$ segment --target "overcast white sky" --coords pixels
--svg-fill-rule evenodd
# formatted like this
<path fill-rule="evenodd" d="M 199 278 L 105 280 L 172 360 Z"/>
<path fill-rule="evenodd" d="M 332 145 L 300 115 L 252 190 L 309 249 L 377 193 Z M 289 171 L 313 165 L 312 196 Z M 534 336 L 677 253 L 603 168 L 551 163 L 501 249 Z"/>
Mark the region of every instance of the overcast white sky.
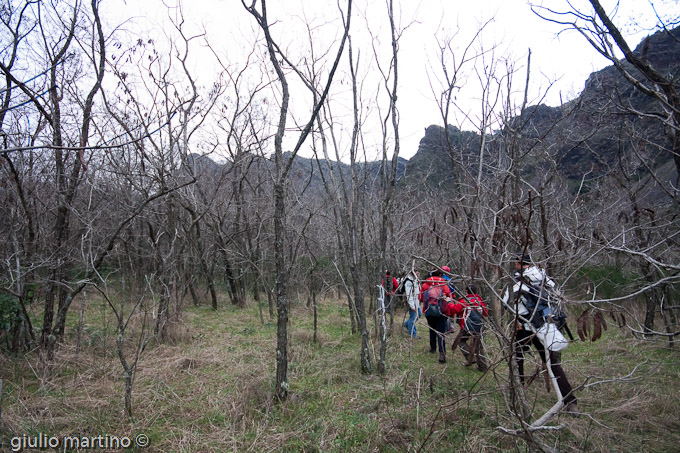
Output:
<path fill-rule="evenodd" d="M 400 113 L 401 157 L 410 158 L 416 152 L 425 128 L 432 124 L 443 124 L 430 84 L 436 85 L 435 74 L 440 71 L 435 37 L 451 36 L 457 31 L 455 43 L 460 46 L 467 44 L 481 24 L 491 19 L 480 41 L 486 50 L 497 44 L 496 56 L 503 55 L 515 60 L 518 73 L 524 75 L 528 48 L 532 53 L 532 85 L 534 100 L 550 81 L 556 81 L 545 101 L 551 106 L 578 96 L 589 73 L 607 66 L 608 62 L 586 43 L 583 37 L 573 30 L 558 34 L 565 27 L 543 20 L 532 13 L 527 0 L 401 0 L 402 25 L 411 24 L 400 39 L 400 83 L 398 106 Z M 243 45 L 241 40 L 249 36 L 254 23 L 252 17 L 245 13 L 239 0 L 193 0 L 184 2 L 187 21 L 204 25 L 212 37 L 211 42 L 233 56 Z M 653 26 L 657 21 L 649 0 L 621 0 L 614 22 L 626 33 L 632 48 L 648 33 L 632 33 Z M 302 16 L 321 26 L 324 16 L 331 20 L 338 17 L 335 1 L 270 0 L 271 17 L 279 17 L 282 24 L 284 14 Z M 167 14 L 161 0 L 112 0 L 103 4 L 121 17 L 145 16 L 136 23 L 145 28 L 139 32 L 150 33 L 145 27 L 161 27 Z M 383 17 L 375 17 L 384 6 L 385 0 L 367 1 L 355 0 L 355 11 L 365 10 L 368 18 L 354 17 L 353 27 L 362 27 L 375 20 L 375 33 L 385 42 L 389 41 Z M 473 116 L 477 114 L 477 83 L 473 74 L 469 73 L 459 97 L 459 106 Z M 658 13 L 678 16 L 678 0 L 651 0 Z M 542 0 L 544 4 L 556 9 L 566 10 L 566 0 Z M 457 111 L 448 123 L 463 124 L 463 115 Z M 602 0 L 603 5 L 611 12 L 616 1 Z M 574 5 L 588 4 L 586 0 L 571 0 Z M 165 0 L 173 5 L 178 0 Z"/>

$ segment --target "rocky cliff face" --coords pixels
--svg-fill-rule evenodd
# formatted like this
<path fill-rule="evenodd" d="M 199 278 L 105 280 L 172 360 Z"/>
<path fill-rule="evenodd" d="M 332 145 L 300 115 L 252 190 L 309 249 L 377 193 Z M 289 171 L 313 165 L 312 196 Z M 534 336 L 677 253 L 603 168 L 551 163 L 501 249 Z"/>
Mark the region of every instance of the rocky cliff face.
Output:
<path fill-rule="evenodd" d="M 496 153 L 505 152 L 499 147 L 507 147 L 514 133 L 514 144 L 524 150 L 539 148 L 545 150 L 544 157 L 552 161 L 546 163 L 568 179 L 580 179 L 587 175 L 595 179 L 623 161 L 637 167 L 629 170 L 643 172 L 651 168 L 661 168 L 673 159 L 668 150 L 670 143 L 669 131 L 659 118 L 668 115 L 668 108 L 637 89 L 612 65 L 590 75 L 582 92 L 577 99 L 558 107 L 539 105 L 527 108 L 523 114 L 509 120 L 506 128 L 491 138 L 487 144 L 490 161 Z M 454 160 L 465 169 L 467 160 L 478 153 L 479 136 L 472 132 L 462 132 L 454 127 L 449 127 L 451 153 L 442 126 L 430 126 L 426 130 L 417 153 L 407 164 L 406 173 L 414 177 L 419 173 L 428 172 L 433 181 L 443 181 L 455 168 L 451 164 Z M 656 69 L 675 78 L 680 90 L 680 26 L 670 32 L 659 32 L 643 40 L 634 51 Z M 626 62 L 622 63 L 635 76 L 641 75 Z M 536 168 L 523 168 L 523 174 L 530 174 Z M 535 159 L 529 167 L 542 166 Z"/>
<path fill-rule="evenodd" d="M 530 106 L 522 114 L 508 120 L 505 128 L 494 135 L 485 138 L 482 174 L 490 174 L 507 164 L 506 160 L 522 155 L 519 172 L 526 178 L 536 178 L 549 172 L 555 172 L 573 182 L 574 187 L 582 187 L 581 180 L 596 179 L 625 164 L 629 173 L 643 175 L 651 169 L 660 169 L 658 173 L 668 179 L 675 175 L 669 151 L 670 135 L 658 115 L 668 114 L 662 105 L 634 88 L 613 65 L 590 74 L 579 97 L 559 107 L 540 105 Z M 432 187 L 444 187 L 467 176 L 479 177 L 480 137 L 476 132 L 462 131 L 454 126 L 448 126 L 448 140 L 445 128 L 438 124 L 427 127 L 416 154 L 409 160 L 399 159 L 398 174 L 401 185 L 428 185 Z M 674 76 L 680 91 L 680 26 L 669 33 L 656 33 L 638 45 L 635 52 L 657 69 Z M 297 157 L 290 176 L 294 183 L 307 188 L 313 193 L 321 193 L 324 174 L 329 171 L 349 172 L 348 166 L 340 163 Z M 372 190 L 382 167 L 379 161 L 361 164 L 362 173 L 367 179 L 367 189 Z M 272 164 L 268 159 L 252 156 L 263 172 Z M 216 165 L 211 162 L 196 161 L 197 166 Z M 625 66 L 633 73 L 638 73 L 624 62 Z"/>

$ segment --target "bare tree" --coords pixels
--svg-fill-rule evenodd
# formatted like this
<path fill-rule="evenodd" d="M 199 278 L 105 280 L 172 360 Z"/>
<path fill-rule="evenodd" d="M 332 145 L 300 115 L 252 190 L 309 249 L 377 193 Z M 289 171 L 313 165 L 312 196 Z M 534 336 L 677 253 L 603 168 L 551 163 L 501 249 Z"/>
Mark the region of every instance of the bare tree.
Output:
<path fill-rule="evenodd" d="M 361 234 L 367 207 L 363 199 L 363 195 L 367 189 L 367 178 L 360 154 L 361 112 L 362 112 L 357 71 L 360 65 L 360 55 L 355 56 L 351 40 L 349 38 L 348 55 L 350 76 L 352 83 L 352 132 L 349 141 L 349 167 L 346 171 L 342 163 L 341 144 L 334 120 L 332 107 L 327 103 L 318 119 L 317 128 L 320 144 L 313 143 L 317 163 L 329 203 L 332 208 L 339 260 L 342 268 L 347 270 L 348 278 L 342 278 L 347 296 L 353 333 L 357 329 L 361 337 L 360 360 L 362 373 L 371 373 L 373 369 L 365 303 L 365 282 L 363 277 L 361 257 L 364 252 L 362 245 Z M 338 267 L 338 272 L 343 275 Z"/>
<path fill-rule="evenodd" d="M 69 272 L 73 265 L 68 244 L 73 232 L 71 213 L 86 165 L 84 151 L 90 139 L 95 99 L 101 88 L 105 70 L 105 39 L 99 16 L 98 1 L 92 0 L 89 14 L 80 3 L 73 6 L 43 4 L 39 2 L 26 2 L 15 8 L 9 5 L 5 23 L 13 38 L 8 64 L 0 63 L 0 69 L 5 75 L 7 95 L 15 87 L 35 110 L 31 115 L 37 124 L 36 135 L 40 132 L 41 139 L 49 139 L 48 152 L 52 154 L 55 192 L 58 196 L 55 201 L 50 250 L 55 252 L 48 267 L 47 288 L 45 297 L 41 338 L 41 348 L 47 361 L 52 361 L 55 343 L 63 335 L 65 316 L 74 295 L 69 286 Z M 43 62 L 47 68 L 38 79 L 24 81 L 24 76 L 13 68 L 19 51 L 24 57 Z M 83 91 L 78 75 L 83 67 L 89 67 L 94 75 L 86 82 L 90 87 Z M 81 34 L 81 29 L 89 30 L 91 37 Z M 38 82 L 45 91 L 35 91 Z M 75 115 L 70 111 L 75 105 L 79 106 Z M 28 28 L 22 26 L 30 21 Z M 10 158 L 5 155 L 6 163 Z"/>
<path fill-rule="evenodd" d="M 540 5 L 533 5 L 532 9 L 540 18 L 577 30 L 595 50 L 611 62 L 619 72 L 637 91 L 658 102 L 657 111 L 650 112 L 642 111 L 629 102 L 618 103 L 622 110 L 641 117 L 650 117 L 662 122 L 669 130 L 671 137 L 671 145 L 668 151 L 675 163 L 676 178 L 680 177 L 680 96 L 678 92 L 676 74 L 666 72 L 656 67 L 647 57 L 651 40 L 649 36 L 643 41 L 640 53 L 634 52 L 613 20 L 598 0 L 589 0 L 593 10 L 587 11 L 570 6 L 569 10 L 563 12 Z M 665 24 L 661 23 L 661 29 L 678 40 L 677 33 L 667 29 Z M 676 205 L 678 202 L 677 192 L 671 189 Z M 675 17 L 669 22 L 677 24 L 679 18 Z M 624 61 L 618 57 L 617 52 L 623 53 Z M 675 179 L 676 190 L 679 179 Z"/>
<path fill-rule="evenodd" d="M 3 282 L 3 300 L 7 298 L 1 314 L 6 321 L 2 324 L 9 326 L 6 338 L 10 350 L 19 350 L 35 343 L 33 328 L 26 307 L 32 303 L 34 298 L 33 283 L 35 268 L 24 266 L 23 261 L 30 262 L 35 260 L 37 250 L 36 235 L 38 231 L 37 214 L 30 198 L 26 193 L 26 180 L 30 177 L 32 158 L 26 166 L 22 155 L 13 159 L 9 152 L 2 152 L 3 187 L 7 188 L 7 181 L 11 181 L 11 189 L 2 192 L 8 195 L 3 200 L 2 206 L 9 208 L 2 216 L 6 223 L 4 230 L 12 232 L 10 251 L 4 252 L 7 257 L 7 269 L 9 278 Z M 24 108 L 21 104 L 11 107 L 16 97 L 13 92 L 17 90 L 14 86 L 12 72 L 19 57 L 20 45 L 34 26 L 33 22 L 29 17 L 31 3 L 26 3 L 15 9 L 8 8 L 2 18 L 3 27 L 2 32 L 7 39 L 8 46 L 2 54 L 2 68 L 5 83 L 0 114 L 0 125 L 3 131 L 2 138 L 2 148 L 7 149 L 22 143 L 24 134 L 17 116 L 25 114 Z M 22 223 L 26 226 L 22 229 L 13 227 Z M 44 77 L 48 70 L 39 75 Z M 41 129 L 39 124 L 36 131 Z"/>
<path fill-rule="evenodd" d="M 273 191 L 274 204 L 275 258 L 277 289 L 276 299 L 277 313 L 277 363 L 275 396 L 282 400 L 286 398 L 289 390 L 288 373 L 288 345 L 287 332 L 289 312 L 288 292 L 290 265 L 286 257 L 286 186 L 291 168 L 296 155 L 307 138 L 326 99 L 349 33 L 352 1 L 348 0 L 343 33 L 334 62 L 329 72 L 326 83 L 318 102 L 313 107 L 310 117 L 305 123 L 288 157 L 283 156 L 283 143 L 289 111 L 290 91 L 286 74 L 283 68 L 283 61 L 292 66 L 272 36 L 267 10 L 267 0 L 258 1 L 254 0 L 249 5 L 242 1 L 243 6 L 253 16 L 263 33 L 271 64 L 275 71 L 281 90 L 280 114 L 276 133 L 274 139 L 274 155 L 275 175 Z"/>
<path fill-rule="evenodd" d="M 383 78 L 384 86 L 389 99 L 389 107 L 383 122 L 383 132 L 381 178 L 381 186 L 383 193 L 380 212 L 381 218 L 380 226 L 379 257 L 378 263 L 380 276 L 386 287 L 393 293 L 396 288 L 391 288 L 392 284 L 391 277 L 384 275 L 387 259 L 389 234 L 392 223 L 392 205 L 395 189 L 400 148 L 399 131 L 399 119 L 397 106 L 398 88 L 398 51 L 399 39 L 404 30 L 398 30 L 395 24 L 395 14 L 393 0 L 388 0 L 387 11 L 390 26 L 391 40 L 391 58 L 387 70 L 384 70 L 378 62 Z M 387 346 L 385 326 L 385 316 L 384 307 L 381 307 L 380 333 L 381 345 L 377 369 L 380 374 L 384 374 L 386 370 L 386 350 Z M 393 135 L 393 147 L 390 161 L 389 156 L 387 123 L 389 119 L 391 123 L 391 131 Z M 393 314 L 396 307 L 397 300 L 392 296 L 390 315 L 390 327 L 393 323 Z"/>
<path fill-rule="evenodd" d="M 142 190 L 149 190 L 147 185 L 163 188 L 170 196 L 164 198 L 162 203 L 151 205 L 147 214 L 148 244 L 153 251 L 154 277 L 158 286 L 159 301 L 153 312 L 156 323 L 153 331 L 161 340 L 165 339 L 169 322 L 179 319 L 184 293 L 183 286 L 188 286 L 191 280 L 187 278 L 185 253 L 193 248 L 198 248 L 198 261 L 204 275 L 210 275 L 210 267 L 205 260 L 200 221 L 205 213 L 194 206 L 192 191 L 177 191 L 189 181 L 195 182 L 194 167 L 188 158 L 192 141 L 196 140 L 199 132 L 221 95 L 224 88 L 218 81 L 204 88 L 199 85 L 188 64 L 193 42 L 203 37 L 202 33 L 188 34 L 181 6 L 170 19 L 174 33 L 167 43 L 156 43 L 153 39 L 136 41 L 131 47 L 118 46 L 120 53 L 110 60 L 110 68 L 117 78 L 117 89 L 105 96 L 107 112 L 125 132 L 118 140 L 142 135 L 145 140 L 133 140 L 128 144 L 145 176 L 141 179 L 134 173 L 127 173 L 130 182 Z M 170 45 L 169 51 L 160 51 L 156 46 Z M 212 303 L 216 306 L 216 296 L 212 294 Z"/>
<path fill-rule="evenodd" d="M 146 301 L 150 287 L 149 282 L 141 288 L 135 286 L 134 278 L 128 284 L 133 287 L 126 291 L 124 283 L 120 292 L 112 297 L 106 279 L 102 275 L 98 275 L 100 282 L 95 287 L 100 292 L 115 315 L 117 332 L 116 341 L 116 352 L 122 367 L 125 382 L 124 399 L 125 412 L 128 417 L 132 418 L 132 394 L 134 379 L 139 361 L 151 338 L 147 317 L 148 313 L 148 307 Z M 125 345 L 133 335 L 131 321 L 139 319 L 137 318 L 142 317 L 137 323 L 137 341 L 132 351 Z M 114 299 L 119 299 L 119 304 L 114 303 Z M 136 275 L 133 271 L 127 275 Z M 133 300 L 126 300 L 132 296 Z M 153 291 L 150 296 L 153 297 Z"/>
<path fill-rule="evenodd" d="M 660 261 L 670 266 L 677 254 L 671 231 L 676 225 L 674 219 L 678 211 L 678 184 L 680 176 L 680 98 L 678 94 L 677 67 L 665 61 L 663 52 L 655 49 L 662 40 L 672 44 L 679 41 L 678 31 L 667 28 L 666 23 L 677 25 L 678 16 L 662 18 L 656 11 L 658 33 L 646 37 L 637 49 L 633 50 L 615 23 L 617 8 L 608 13 L 598 0 L 589 0 L 591 9 L 569 5 L 562 10 L 533 5 L 534 12 L 542 18 L 566 28 L 577 30 L 595 50 L 611 62 L 624 81 L 606 85 L 595 74 L 589 81 L 591 89 L 598 88 L 606 92 L 613 108 L 602 107 L 603 131 L 586 145 L 595 156 L 605 144 L 610 148 L 609 158 L 602 156 L 601 164 L 607 168 L 618 193 L 625 193 L 629 205 L 613 204 L 620 209 L 613 215 L 623 222 L 627 239 L 622 239 L 618 231 L 612 231 L 604 224 L 598 226 L 596 232 L 609 251 L 617 255 L 627 255 L 637 264 L 642 278 L 640 285 L 649 289 L 645 294 L 647 301 L 642 330 L 654 336 L 655 313 L 665 306 L 663 293 L 668 284 L 669 267 L 659 266 Z M 672 159 L 675 170 L 669 172 L 658 155 Z M 672 336 L 673 328 L 667 324 L 666 329 Z M 618 120 L 620 113 L 625 114 L 625 121 Z M 609 166 L 606 162 L 617 161 L 616 166 Z M 664 131 L 669 138 L 664 140 Z"/>
<path fill-rule="evenodd" d="M 271 83 L 260 74 L 254 74 L 256 53 L 254 48 L 247 56 L 243 66 L 235 68 L 223 61 L 218 52 L 213 51 L 222 68 L 231 93 L 216 114 L 217 130 L 214 135 L 215 141 L 212 147 L 226 155 L 228 161 L 219 172 L 215 196 L 205 196 L 205 201 L 214 207 L 208 211 L 207 222 L 215 238 L 223 263 L 231 303 L 245 307 L 247 288 L 252 284 L 254 297 L 259 302 L 259 289 L 265 284 L 266 276 L 262 269 L 261 248 L 265 239 L 272 236 L 271 231 L 262 226 L 270 224 L 272 207 L 268 197 L 262 196 L 268 189 L 265 149 L 268 143 L 268 113 L 266 107 L 259 102 L 258 97 Z M 270 305 L 270 316 L 273 316 L 273 306 Z M 251 284 L 246 278 L 252 273 Z"/>

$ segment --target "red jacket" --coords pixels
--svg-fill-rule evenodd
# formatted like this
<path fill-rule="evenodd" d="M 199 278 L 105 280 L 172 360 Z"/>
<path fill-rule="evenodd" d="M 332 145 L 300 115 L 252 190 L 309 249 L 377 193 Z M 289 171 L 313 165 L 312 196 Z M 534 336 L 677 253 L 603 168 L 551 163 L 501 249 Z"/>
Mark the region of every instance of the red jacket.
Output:
<path fill-rule="evenodd" d="M 483 318 L 488 316 L 488 309 L 483 301 L 479 295 L 475 294 L 469 294 L 464 298 L 459 299 L 458 304 L 461 305 L 461 312 L 464 316 L 460 316 L 458 320 L 460 325 L 461 329 L 465 329 L 465 316 L 468 314 L 464 312 L 467 307 L 473 308 L 478 307 L 482 308 L 481 309 Z"/>
<path fill-rule="evenodd" d="M 392 277 L 393 283 L 392 281 L 393 286 L 392 287 L 392 291 L 387 291 L 387 288 L 385 288 L 384 279 L 380 281 L 382 285 L 386 290 L 387 295 L 393 295 L 396 290 L 397 289 L 399 284 L 396 278 L 394 277 Z"/>
<path fill-rule="evenodd" d="M 431 276 L 426 279 L 421 286 L 421 291 L 419 297 L 420 300 L 423 305 L 423 311 L 427 310 L 427 300 L 424 300 L 424 294 L 431 288 L 437 287 L 441 288 L 443 295 L 447 297 L 451 297 L 451 291 L 448 286 L 446 281 L 442 277 L 436 276 Z"/>
<path fill-rule="evenodd" d="M 442 305 L 442 310 L 443 314 L 449 317 L 454 318 L 459 315 L 463 313 L 464 309 L 464 305 L 460 303 L 449 302 Z"/>

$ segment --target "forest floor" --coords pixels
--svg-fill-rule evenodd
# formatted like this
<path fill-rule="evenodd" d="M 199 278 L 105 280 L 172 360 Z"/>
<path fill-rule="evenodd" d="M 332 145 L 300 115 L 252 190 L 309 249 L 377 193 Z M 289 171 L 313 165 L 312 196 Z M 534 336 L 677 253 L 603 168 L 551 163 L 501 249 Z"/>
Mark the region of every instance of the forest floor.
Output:
<path fill-rule="evenodd" d="M 80 351 L 75 352 L 75 313 L 63 346 L 58 350 L 48 378 L 35 352 L 18 357 L 0 353 L 0 378 L 2 382 L 0 452 L 13 451 L 20 442 L 61 442 L 57 451 L 77 451 L 64 447 L 64 436 L 88 437 L 92 443 L 116 436 L 121 442 L 131 441 L 129 451 L 171 452 L 276 451 L 535 451 L 524 439 L 504 433 L 499 427 L 515 430 L 522 426 L 508 409 L 506 397 L 508 371 L 496 336 L 487 332 L 485 342 L 492 367 L 486 374 L 465 366 L 461 352 L 449 352 L 446 363 L 441 365 L 429 351 L 425 319 L 419 322 L 419 339 L 411 340 L 402 326 L 405 312 L 397 309 L 388 339 L 386 373 L 363 375 L 360 370 L 360 336 L 351 334 L 348 308 L 340 302 L 325 300 L 318 306 L 318 330 L 315 342 L 312 310 L 300 305 L 292 306 L 289 329 L 289 398 L 283 402 L 273 402 L 276 344 L 276 321 L 261 322 L 258 307 L 252 302 L 245 310 L 227 305 L 215 311 L 207 307 L 185 306 L 181 321 L 172 325 L 164 345 L 151 341 L 139 360 L 132 395 L 132 418 L 125 413 L 123 369 L 116 353 L 116 322 L 109 307 L 96 301 L 88 302 Z M 610 326 L 598 342 L 573 342 L 563 353 L 563 365 L 573 386 L 602 382 L 576 391 L 582 416 L 559 414 L 547 424 L 558 428 L 534 434 L 543 444 L 564 452 L 667 452 L 680 451 L 680 345 L 669 349 L 667 341 L 644 342 L 633 337 L 629 329 Z M 541 376 L 525 390 L 533 421 L 555 403 L 554 391 L 548 392 Z M 133 321 L 126 347 L 128 358 L 140 334 Z M 121 451 L 114 448 L 82 448 L 78 451 Z M 381 345 L 371 336 L 373 358 Z M 525 367 L 530 371 L 537 368 L 534 361 Z M 136 447 L 148 438 L 148 448 Z"/>

